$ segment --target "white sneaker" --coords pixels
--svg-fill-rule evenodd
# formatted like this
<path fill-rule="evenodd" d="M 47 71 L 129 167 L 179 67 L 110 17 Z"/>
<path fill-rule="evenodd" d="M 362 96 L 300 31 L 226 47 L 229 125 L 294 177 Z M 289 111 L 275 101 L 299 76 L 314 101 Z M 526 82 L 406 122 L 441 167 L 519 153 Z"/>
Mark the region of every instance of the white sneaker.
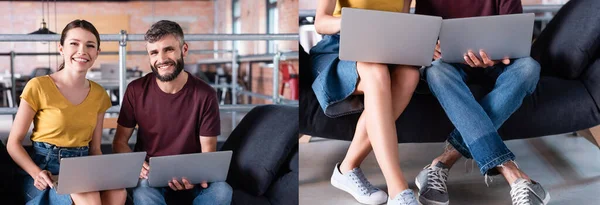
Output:
<path fill-rule="evenodd" d="M 383 191 L 373 186 L 366 178 L 362 172 L 360 168 L 356 168 L 344 174 L 343 175 L 339 169 L 339 163 L 337 163 L 334 169 L 331 179 L 331 184 L 335 187 L 344 191 L 350 194 L 359 202 L 363 204 L 367 204 L 371 205 L 382 204 L 386 202 L 389 196 Z"/>
<path fill-rule="evenodd" d="M 398 194 L 392 199 L 388 199 L 387 205 L 419 205 L 412 190 L 411 189 L 407 189 Z"/>

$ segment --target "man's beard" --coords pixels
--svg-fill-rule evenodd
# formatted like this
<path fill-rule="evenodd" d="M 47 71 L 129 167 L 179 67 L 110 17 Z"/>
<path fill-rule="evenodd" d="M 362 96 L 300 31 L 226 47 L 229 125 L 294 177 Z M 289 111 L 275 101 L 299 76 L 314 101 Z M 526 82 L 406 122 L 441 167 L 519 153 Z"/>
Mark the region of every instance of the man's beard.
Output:
<path fill-rule="evenodd" d="M 152 65 L 151 63 L 151 68 L 152 70 L 155 74 L 156 78 L 163 82 L 168 82 L 173 80 L 176 79 L 179 74 L 183 71 L 184 67 L 183 55 L 181 58 L 177 59 L 177 63 L 171 60 L 170 59 L 160 64 Z M 174 72 L 169 74 L 164 75 L 160 75 L 158 71 L 157 67 L 160 67 L 165 64 L 169 65 L 170 64 L 174 66 L 175 68 Z"/>

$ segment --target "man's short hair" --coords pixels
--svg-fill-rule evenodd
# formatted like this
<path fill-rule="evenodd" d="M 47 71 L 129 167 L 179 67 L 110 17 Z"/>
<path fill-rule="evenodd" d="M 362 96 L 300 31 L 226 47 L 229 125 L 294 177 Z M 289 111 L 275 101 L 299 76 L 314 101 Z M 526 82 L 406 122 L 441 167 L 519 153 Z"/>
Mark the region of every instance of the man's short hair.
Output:
<path fill-rule="evenodd" d="M 152 43 L 158 41 L 164 37 L 168 35 L 172 35 L 177 39 L 181 42 L 180 43 L 181 47 L 184 43 L 184 38 L 183 31 L 179 24 L 175 22 L 166 20 L 162 20 L 153 24 L 150 29 L 146 32 L 144 38 L 147 42 Z"/>

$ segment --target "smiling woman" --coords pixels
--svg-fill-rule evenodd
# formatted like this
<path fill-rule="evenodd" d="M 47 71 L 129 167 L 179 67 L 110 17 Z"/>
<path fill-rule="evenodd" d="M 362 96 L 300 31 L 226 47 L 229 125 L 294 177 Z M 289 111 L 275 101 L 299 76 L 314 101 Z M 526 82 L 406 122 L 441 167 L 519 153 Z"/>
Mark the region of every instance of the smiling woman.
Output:
<path fill-rule="evenodd" d="M 67 25 L 62 31 L 59 50 L 65 61 L 59 66 L 58 71 L 62 70 L 67 62 L 72 65 L 77 65 L 70 62 L 73 61 L 84 64 L 86 68 L 90 68 L 100 51 L 100 39 L 99 34 L 95 27 L 90 23 L 84 20 L 74 20 Z M 66 41 L 67 46 L 64 45 Z"/>
<path fill-rule="evenodd" d="M 111 105 L 108 95 L 100 85 L 85 78 L 86 74 L 98 57 L 100 41 L 98 32 L 92 24 L 84 20 L 73 20 L 63 30 L 58 48 L 64 61 L 56 73 L 31 79 L 25 87 L 21 96 L 22 100 L 11 129 L 7 145 L 7 151 L 15 162 L 28 174 L 23 177 L 23 191 L 29 204 L 99 204 L 103 201 L 110 204 L 121 204 L 125 203 L 126 193 L 124 189 L 61 195 L 52 190 L 55 176 L 59 174 L 59 162 L 61 158 L 91 155 L 101 155 L 100 147 L 102 126 L 105 112 Z M 25 150 L 22 143 L 32 122 L 34 126 L 31 138 L 34 151 L 30 157 Z"/>

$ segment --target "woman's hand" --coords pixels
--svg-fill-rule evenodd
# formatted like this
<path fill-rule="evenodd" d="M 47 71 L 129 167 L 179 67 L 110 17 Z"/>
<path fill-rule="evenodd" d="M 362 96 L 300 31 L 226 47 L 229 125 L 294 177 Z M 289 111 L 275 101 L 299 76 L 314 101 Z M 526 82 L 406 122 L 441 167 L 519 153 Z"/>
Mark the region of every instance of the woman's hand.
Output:
<path fill-rule="evenodd" d="M 52 174 L 47 170 L 41 170 L 37 175 L 33 177 L 34 181 L 34 185 L 37 189 L 41 190 L 45 190 L 48 187 L 54 188 L 53 182 L 51 178 Z"/>

